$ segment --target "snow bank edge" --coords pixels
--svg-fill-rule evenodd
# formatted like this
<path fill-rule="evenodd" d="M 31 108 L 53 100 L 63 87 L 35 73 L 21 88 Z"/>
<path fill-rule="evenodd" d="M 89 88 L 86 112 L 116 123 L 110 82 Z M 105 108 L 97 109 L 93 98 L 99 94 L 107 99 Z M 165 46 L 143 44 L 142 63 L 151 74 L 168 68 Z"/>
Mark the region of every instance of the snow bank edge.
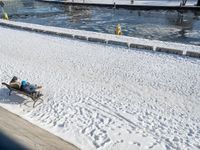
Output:
<path fill-rule="evenodd" d="M 109 44 L 113 45 L 120 46 L 131 49 L 150 50 L 150 51 L 161 52 L 178 55 L 186 56 L 196 58 L 200 58 L 200 46 L 190 45 L 177 43 L 169 42 L 165 42 L 156 40 L 152 40 L 139 38 L 124 36 L 120 36 L 109 34 L 104 33 L 100 33 L 89 31 L 78 30 L 55 27 L 41 25 L 26 23 L 12 21 L 4 20 L 0 19 L 0 25 L 3 26 L 34 32 L 42 33 L 44 34 L 60 36 L 73 39 L 83 40 L 95 43 Z"/>

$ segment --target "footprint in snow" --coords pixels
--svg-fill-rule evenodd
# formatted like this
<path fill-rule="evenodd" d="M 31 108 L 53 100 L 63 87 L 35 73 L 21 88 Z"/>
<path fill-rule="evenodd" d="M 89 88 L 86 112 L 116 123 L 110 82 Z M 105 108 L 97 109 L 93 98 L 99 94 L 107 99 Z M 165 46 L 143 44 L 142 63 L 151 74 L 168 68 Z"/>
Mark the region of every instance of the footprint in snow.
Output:
<path fill-rule="evenodd" d="M 140 147 L 142 145 L 138 142 L 134 142 L 132 143 Z"/>

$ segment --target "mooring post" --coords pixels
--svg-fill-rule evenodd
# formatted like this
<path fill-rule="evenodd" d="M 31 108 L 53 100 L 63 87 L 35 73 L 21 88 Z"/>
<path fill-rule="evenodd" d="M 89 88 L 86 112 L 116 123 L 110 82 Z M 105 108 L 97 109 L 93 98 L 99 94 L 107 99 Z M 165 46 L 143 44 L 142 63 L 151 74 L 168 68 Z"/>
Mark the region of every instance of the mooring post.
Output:
<path fill-rule="evenodd" d="M 131 0 L 131 4 L 135 3 L 134 2 L 134 0 Z"/>
<path fill-rule="evenodd" d="M 114 1 L 114 8 L 113 6 L 114 10 L 116 7 L 116 3 Z"/>

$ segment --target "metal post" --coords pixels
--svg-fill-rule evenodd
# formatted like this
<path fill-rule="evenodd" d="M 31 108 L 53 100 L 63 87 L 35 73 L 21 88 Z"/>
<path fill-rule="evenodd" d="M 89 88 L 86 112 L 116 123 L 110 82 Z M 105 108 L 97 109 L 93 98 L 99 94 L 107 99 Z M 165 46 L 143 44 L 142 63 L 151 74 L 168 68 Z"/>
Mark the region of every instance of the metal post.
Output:
<path fill-rule="evenodd" d="M 135 3 L 134 2 L 134 0 L 131 0 L 131 4 Z"/>

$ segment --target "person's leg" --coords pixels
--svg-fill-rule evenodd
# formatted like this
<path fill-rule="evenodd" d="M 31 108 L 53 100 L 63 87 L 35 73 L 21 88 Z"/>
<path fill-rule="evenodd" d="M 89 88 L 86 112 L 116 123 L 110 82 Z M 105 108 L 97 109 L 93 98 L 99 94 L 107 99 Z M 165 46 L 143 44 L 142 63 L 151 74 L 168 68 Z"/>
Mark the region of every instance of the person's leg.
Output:
<path fill-rule="evenodd" d="M 36 90 L 36 86 L 32 84 L 30 84 L 29 87 L 31 93 L 35 91 Z"/>
<path fill-rule="evenodd" d="M 42 88 L 42 86 L 37 86 L 37 90 L 38 89 Z"/>

